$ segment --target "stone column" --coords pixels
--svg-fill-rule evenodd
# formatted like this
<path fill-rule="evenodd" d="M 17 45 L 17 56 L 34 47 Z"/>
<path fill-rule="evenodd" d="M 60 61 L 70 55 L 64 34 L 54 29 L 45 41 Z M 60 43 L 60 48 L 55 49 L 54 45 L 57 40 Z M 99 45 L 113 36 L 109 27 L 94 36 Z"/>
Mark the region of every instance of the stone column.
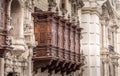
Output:
<path fill-rule="evenodd" d="M 106 62 L 104 62 L 104 76 L 109 76 L 109 64 Z"/>
<path fill-rule="evenodd" d="M 24 6 L 21 6 L 21 15 L 20 13 L 21 17 L 20 21 L 21 19 L 20 23 L 21 23 L 19 26 L 19 36 L 20 38 L 24 38 L 24 27 L 23 29 L 24 23 Z"/>
<path fill-rule="evenodd" d="M 29 59 L 28 66 L 28 76 L 32 76 L 33 69 L 32 58 L 33 54 L 32 56 L 33 52 L 32 53 L 33 49 L 32 51 L 33 47 L 32 47 L 28 50 L 30 50 L 30 53 L 28 59 Z"/>
<path fill-rule="evenodd" d="M 4 58 L 0 58 L 0 76 L 4 76 Z"/>
<path fill-rule="evenodd" d="M 84 30 L 82 32 L 83 39 L 81 40 L 82 46 L 83 51 L 86 56 L 87 60 L 87 63 L 84 74 L 86 76 L 100 76 L 100 27 L 99 16 L 98 11 L 97 9 L 87 8 L 83 8 L 82 11 L 82 24 L 81 26 Z"/>
<path fill-rule="evenodd" d="M 117 49 L 119 54 L 120 54 L 120 50 L 119 52 L 120 48 L 120 28 L 118 28 L 117 33 Z M 118 75 L 120 75 L 120 66 L 118 66 Z M 119 65 L 120 63 L 120 58 L 118 61 Z"/>
<path fill-rule="evenodd" d="M 114 26 L 113 28 L 114 32 L 113 34 L 114 40 L 114 48 L 115 52 L 119 53 L 119 50 L 117 50 L 117 40 L 118 42 L 117 37 L 117 30 L 118 26 Z"/>
<path fill-rule="evenodd" d="M 105 52 L 103 53 L 108 52 L 107 48 L 108 46 L 107 42 L 107 38 L 108 34 L 107 36 L 107 30 L 106 21 L 102 20 L 101 23 L 101 37 L 102 41 L 101 39 L 102 46 L 101 44 L 102 48 L 101 46 L 102 50 L 101 48 L 101 53 L 102 53 Z"/>
<path fill-rule="evenodd" d="M 101 76 L 100 71 L 100 18 L 99 20 L 100 16 L 99 18 L 100 13 L 99 11 L 101 7 L 106 0 L 100 1 L 99 3 L 99 0 L 84 0 L 84 4 L 85 4 L 83 8 L 82 9 L 81 24 L 81 26 L 84 30 L 82 32 L 83 39 L 81 41 L 83 52 L 86 56 L 87 63 L 85 67 L 86 67 L 84 72 L 84 76 Z"/>
<path fill-rule="evenodd" d="M 118 73 L 118 66 L 115 66 L 115 76 L 116 76 L 120 75 Z"/>

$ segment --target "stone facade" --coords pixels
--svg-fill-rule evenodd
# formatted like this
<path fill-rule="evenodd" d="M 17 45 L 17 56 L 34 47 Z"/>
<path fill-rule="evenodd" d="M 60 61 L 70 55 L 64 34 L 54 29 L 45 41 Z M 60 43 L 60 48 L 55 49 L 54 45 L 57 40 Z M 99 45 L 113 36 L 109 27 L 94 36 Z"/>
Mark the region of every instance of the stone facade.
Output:
<path fill-rule="evenodd" d="M 118 0 L 3 0 L 5 4 L 4 6 L 5 18 L 5 25 L 4 23 L 7 32 L 6 39 L 6 45 L 12 48 L 10 50 L 6 49 L 5 53 L 4 51 L 4 56 L 0 58 L 0 76 L 14 76 L 13 74 L 13 73 L 17 74 L 15 76 L 119 76 L 120 70 L 120 65 L 119 67 L 120 62 L 119 57 L 120 51 L 120 39 L 119 41 L 120 35 L 120 30 L 119 26 L 120 16 L 120 1 Z M 81 63 L 82 61 L 83 65 L 82 67 L 81 65 L 80 70 L 79 70 L 68 75 L 59 73 L 55 73 L 49 74 L 48 71 L 43 72 L 42 73 L 40 68 L 36 74 L 33 70 L 33 63 L 32 59 L 33 55 L 33 49 L 37 44 L 36 40 L 35 42 L 34 25 L 33 18 L 31 14 L 35 12 L 35 8 L 40 11 L 52 11 L 57 13 L 67 19 L 70 19 L 70 21 L 75 23 L 75 25 L 78 21 L 80 24 L 79 26 L 83 28 L 82 33 L 81 33 L 83 38 L 81 40 L 81 55 L 83 52 L 84 56 L 81 57 Z M 82 57 L 86 57 L 82 59 L 83 58 Z"/>

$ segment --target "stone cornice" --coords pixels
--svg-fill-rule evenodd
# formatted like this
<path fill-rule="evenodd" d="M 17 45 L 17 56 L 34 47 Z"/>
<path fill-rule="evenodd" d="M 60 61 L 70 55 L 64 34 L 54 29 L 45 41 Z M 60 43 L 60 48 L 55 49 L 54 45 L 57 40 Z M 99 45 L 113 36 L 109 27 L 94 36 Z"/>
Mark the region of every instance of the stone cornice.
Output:
<path fill-rule="evenodd" d="M 100 16 L 100 11 L 98 7 L 84 7 L 80 10 L 82 10 L 82 14 L 88 13 L 92 14 L 96 14 L 96 15 Z"/>
<path fill-rule="evenodd" d="M 111 16 L 112 15 L 114 19 L 116 19 L 120 18 L 120 16 L 112 5 L 110 1 L 108 0 L 107 0 L 106 4 L 109 11 L 110 14 L 111 12 Z M 117 21 L 115 21 L 117 25 L 118 26 L 119 26 Z"/>

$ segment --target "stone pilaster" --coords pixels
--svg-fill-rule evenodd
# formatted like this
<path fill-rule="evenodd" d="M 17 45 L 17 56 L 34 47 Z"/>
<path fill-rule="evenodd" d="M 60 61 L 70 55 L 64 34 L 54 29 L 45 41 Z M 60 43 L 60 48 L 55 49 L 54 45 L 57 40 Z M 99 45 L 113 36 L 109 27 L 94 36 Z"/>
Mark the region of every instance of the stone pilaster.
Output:
<path fill-rule="evenodd" d="M 118 53 L 119 53 L 119 50 L 117 50 L 117 41 L 118 41 L 117 37 L 117 33 L 118 25 L 115 25 L 112 27 L 113 31 L 113 35 L 114 39 L 113 37 L 114 41 L 113 45 L 114 47 L 114 51 Z"/>
<path fill-rule="evenodd" d="M 117 44 L 117 50 L 120 50 L 120 38 L 119 40 L 120 36 L 120 29 L 119 27 L 117 34 L 117 41 L 118 39 Z M 118 66 L 118 75 L 120 75 L 120 66 Z M 120 58 L 118 61 L 119 65 L 120 63 Z M 120 54 L 120 51 L 117 52 Z"/>
<path fill-rule="evenodd" d="M 104 72 L 103 76 L 109 76 L 109 64 L 107 60 L 102 63 L 104 63 L 103 70 L 104 68 Z"/>
<path fill-rule="evenodd" d="M 100 16 L 99 8 L 101 7 L 97 7 L 100 5 L 96 5 L 98 4 L 94 1 L 86 1 L 84 2 L 85 6 L 85 7 L 82 8 L 82 15 L 81 20 L 82 18 L 81 22 L 82 24 L 81 26 L 84 30 L 82 32 L 83 39 L 81 40 L 82 46 L 83 51 L 86 56 L 87 62 L 87 64 L 85 68 L 84 75 L 85 76 L 101 76 L 100 71 L 100 23 L 99 14 Z"/>
<path fill-rule="evenodd" d="M 105 23 L 107 22 L 101 19 L 101 38 L 100 36 L 101 40 L 101 52 L 100 50 L 101 54 L 104 53 L 108 52 L 108 36 L 107 25 L 109 24 Z"/>
<path fill-rule="evenodd" d="M 86 67 L 88 67 L 84 70 L 86 70 L 84 73 L 84 75 L 89 76 L 100 76 L 100 40 L 99 42 L 100 34 L 100 30 L 99 26 L 100 28 L 99 17 L 97 14 L 97 10 L 94 10 L 94 12 L 90 11 L 90 9 L 88 10 L 85 11 L 85 9 L 82 13 L 82 23 L 81 27 L 84 29 L 82 33 L 83 37 L 82 41 L 81 39 L 82 43 L 82 46 L 84 53 L 85 54 L 87 59 L 87 63 Z"/>
<path fill-rule="evenodd" d="M 0 58 L 0 76 L 4 76 L 4 58 Z"/>

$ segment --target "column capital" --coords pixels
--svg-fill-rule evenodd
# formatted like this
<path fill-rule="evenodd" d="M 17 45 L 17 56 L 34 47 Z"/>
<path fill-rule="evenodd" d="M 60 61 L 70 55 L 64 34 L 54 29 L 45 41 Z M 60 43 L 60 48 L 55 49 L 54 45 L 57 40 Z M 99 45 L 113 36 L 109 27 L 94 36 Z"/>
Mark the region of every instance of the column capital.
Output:
<path fill-rule="evenodd" d="M 85 0 L 84 3 L 85 4 L 83 8 L 82 7 L 82 11 L 83 15 L 84 13 L 97 14 L 99 17 L 102 11 L 101 7 L 106 0 L 86 0 L 88 1 Z"/>

